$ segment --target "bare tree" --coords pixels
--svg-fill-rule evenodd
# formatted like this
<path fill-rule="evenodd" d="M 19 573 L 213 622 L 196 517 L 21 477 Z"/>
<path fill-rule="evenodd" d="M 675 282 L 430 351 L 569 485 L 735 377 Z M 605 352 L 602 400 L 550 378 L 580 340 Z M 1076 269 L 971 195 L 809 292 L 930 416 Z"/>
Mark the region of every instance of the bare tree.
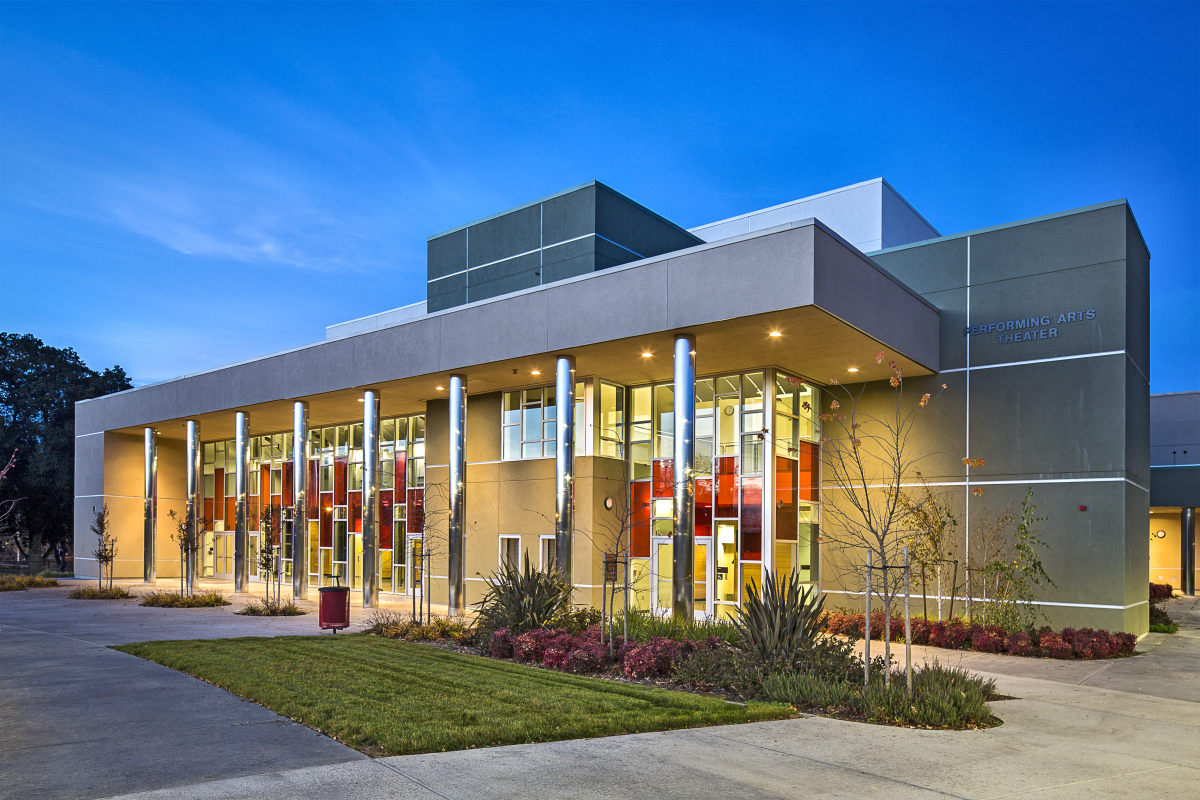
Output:
<path fill-rule="evenodd" d="M 863 400 L 868 385 L 864 383 L 854 391 L 831 378 L 827 390 L 827 410 L 817 415 L 822 424 L 821 457 L 825 471 L 822 540 L 844 556 L 846 570 L 861 581 L 869 609 L 871 594 L 881 596 L 885 613 L 884 662 L 890 663 L 891 615 L 892 603 L 903 590 L 903 548 L 918 530 L 902 501 L 902 486 L 915 475 L 918 463 L 929 454 L 916 455 L 912 438 L 918 414 L 934 397 L 925 393 L 916 404 L 906 407 L 901 367 L 889 360 L 892 403 L 880 403 L 880 412 L 872 412 Z M 880 365 L 886 355 L 881 350 L 874 360 Z M 885 668 L 885 681 L 890 681 L 890 671 Z"/>
<path fill-rule="evenodd" d="M 171 535 L 172 540 L 176 542 L 180 552 L 181 564 L 181 583 L 180 596 L 190 595 L 194 582 L 194 576 L 189 580 L 188 571 L 193 563 L 192 555 L 199 551 L 200 545 L 200 531 L 207 529 L 211 521 L 202 517 L 198 520 L 195 527 L 196 533 L 192 534 L 192 527 L 189 519 L 185 516 L 179 516 L 173 509 L 168 511 L 168 515 L 175 524 L 176 530 Z"/>
<path fill-rule="evenodd" d="M 104 504 L 99 511 L 92 507 L 94 518 L 90 529 L 97 537 L 97 547 L 93 552 L 93 556 L 98 562 L 98 588 L 104 589 L 104 580 L 107 572 L 108 588 L 112 589 L 113 569 L 117 547 L 115 539 L 111 531 L 108 506 Z"/>
<path fill-rule="evenodd" d="M 0 502 L 0 546 L 7 542 L 11 542 L 21 558 L 29 559 L 23 545 L 21 533 L 19 504 L 23 498 L 11 498 Z M 0 489 L 4 487 L 4 482 L 16 464 L 17 460 L 18 449 L 14 449 L 7 463 L 0 471 Z"/>
<path fill-rule="evenodd" d="M 281 603 L 282 563 L 280 551 L 283 522 L 282 508 L 266 502 L 259 515 L 259 530 L 258 563 L 259 570 L 264 576 L 265 587 L 264 602 L 265 607 L 277 606 Z M 271 599 L 274 590 L 274 600 Z"/>
<path fill-rule="evenodd" d="M 929 618 L 927 603 L 928 585 L 931 580 L 936 581 L 937 589 L 938 617 L 941 618 L 942 582 L 941 570 L 943 566 L 953 566 L 950 589 L 951 603 L 949 615 L 953 615 L 953 598 L 956 594 L 959 559 L 958 543 L 955 537 L 958 521 L 945 497 L 938 493 L 934 492 L 921 472 L 917 470 L 916 475 L 922 486 L 917 492 L 902 491 L 898 499 L 908 516 L 907 524 L 913 530 L 908 540 L 911 557 L 918 567 L 922 590 L 923 616 Z"/>

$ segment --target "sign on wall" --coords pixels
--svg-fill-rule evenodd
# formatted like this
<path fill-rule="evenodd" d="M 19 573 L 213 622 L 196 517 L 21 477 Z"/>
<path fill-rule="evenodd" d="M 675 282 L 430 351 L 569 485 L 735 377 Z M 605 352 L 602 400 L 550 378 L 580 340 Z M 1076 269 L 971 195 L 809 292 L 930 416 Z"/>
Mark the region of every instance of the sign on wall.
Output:
<path fill-rule="evenodd" d="M 1046 315 L 988 323 L 964 328 L 964 336 L 996 335 L 999 345 L 1052 338 L 1058 338 L 1058 326 L 1096 319 L 1096 313 L 1094 309 L 1078 311 L 1060 312 L 1055 320 L 1053 315 Z"/>

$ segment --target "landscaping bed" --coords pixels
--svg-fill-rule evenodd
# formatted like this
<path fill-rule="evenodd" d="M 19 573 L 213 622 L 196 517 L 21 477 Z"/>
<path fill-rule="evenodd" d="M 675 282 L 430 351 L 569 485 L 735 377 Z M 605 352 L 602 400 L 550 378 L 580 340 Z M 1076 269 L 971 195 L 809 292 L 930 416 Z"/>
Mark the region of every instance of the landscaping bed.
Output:
<path fill-rule="evenodd" d="M 89 585 L 85 586 L 79 586 L 71 590 L 66 597 L 70 599 L 97 600 L 115 600 L 132 599 L 136 597 L 124 587 L 119 586 L 103 588 Z"/>
<path fill-rule="evenodd" d="M 795 715 L 793 709 L 781 703 L 735 704 L 709 697 L 552 671 L 379 637 L 351 634 L 342 636 L 285 637 L 153 642 L 124 645 L 116 649 L 177 669 L 256 702 L 372 756 L 407 754 L 780 719 Z"/>
<path fill-rule="evenodd" d="M 1039 630 L 1010 633 L 995 625 L 971 624 L 958 619 L 946 622 L 915 619 L 911 621 L 912 644 L 939 648 L 1057 659 L 1106 659 L 1134 655 L 1137 638 L 1134 634 L 1102 630 L 1065 628 L 1056 632 L 1045 626 Z M 828 633 L 845 635 L 861 639 L 865 632 L 865 613 L 829 613 L 825 629 Z M 883 612 L 872 613 L 871 624 L 872 639 L 883 640 L 885 631 L 885 616 Z M 892 617 L 890 631 L 893 642 L 904 642 L 904 617 Z"/>
<path fill-rule="evenodd" d="M 42 576 L 18 575 L 0 575 L 0 592 L 13 591 L 18 591 L 33 588 L 44 588 L 55 587 L 59 585 L 56 579 Z"/>
<path fill-rule="evenodd" d="M 232 605 L 220 592 L 215 591 L 200 592 L 190 595 L 166 591 L 152 591 L 142 596 L 139 605 L 152 607 L 175 608 L 199 608 L 225 606 Z"/>

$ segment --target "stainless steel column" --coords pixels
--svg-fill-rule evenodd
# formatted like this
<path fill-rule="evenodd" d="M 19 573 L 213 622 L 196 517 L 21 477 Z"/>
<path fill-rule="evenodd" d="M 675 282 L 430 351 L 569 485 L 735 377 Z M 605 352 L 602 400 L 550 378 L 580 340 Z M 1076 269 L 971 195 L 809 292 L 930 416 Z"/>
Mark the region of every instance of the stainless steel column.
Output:
<path fill-rule="evenodd" d="M 464 577 L 465 472 L 465 457 L 466 377 L 461 375 L 452 375 L 449 382 L 449 418 L 448 535 L 448 605 L 451 614 L 462 614 L 465 610 Z"/>
<path fill-rule="evenodd" d="M 1195 532 L 1195 507 L 1186 507 L 1181 509 L 1180 527 L 1181 539 L 1181 590 L 1185 595 L 1195 596 L 1196 549 Z"/>
<path fill-rule="evenodd" d="M 156 578 L 156 528 L 157 506 L 157 430 L 147 426 L 144 430 L 144 582 L 153 583 Z"/>
<path fill-rule="evenodd" d="M 673 477 L 674 485 L 672 558 L 673 562 L 672 603 L 674 617 L 691 621 L 694 617 L 694 532 L 695 510 L 694 444 L 695 394 L 695 337 L 689 334 L 676 335 L 674 353 L 674 454 Z"/>
<path fill-rule="evenodd" d="M 200 423 L 190 419 L 186 424 L 186 454 L 187 458 L 186 477 L 187 529 L 186 533 L 185 572 L 186 589 L 189 595 L 194 592 L 198 565 L 198 553 L 201 545 L 202 527 L 201 519 L 203 511 L 201 495 L 203 478 L 202 469 L 202 450 L 200 440 Z"/>
<path fill-rule="evenodd" d="M 234 551 L 234 593 L 241 593 L 246 590 L 250 572 L 248 560 L 248 529 L 247 506 L 248 484 L 248 436 L 249 416 L 242 412 L 236 412 L 235 423 L 235 451 L 236 465 L 235 469 L 236 483 Z"/>
<path fill-rule="evenodd" d="M 362 565 L 363 608 L 374 608 L 378 607 L 379 581 L 379 456 L 380 394 L 375 391 L 365 391 L 364 396 L 364 442 Z"/>
<path fill-rule="evenodd" d="M 555 519 L 555 555 L 556 569 L 568 586 L 573 584 L 574 458 L 575 357 L 561 355 L 556 358 L 556 496 Z"/>
<path fill-rule="evenodd" d="M 306 599 L 308 594 L 309 525 L 307 516 L 309 505 L 309 467 L 307 450 L 308 430 L 308 403 L 297 400 L 294 404 L 293 423 L 293 519 L 292 542 L 292 586 L 294 599 Z"/>

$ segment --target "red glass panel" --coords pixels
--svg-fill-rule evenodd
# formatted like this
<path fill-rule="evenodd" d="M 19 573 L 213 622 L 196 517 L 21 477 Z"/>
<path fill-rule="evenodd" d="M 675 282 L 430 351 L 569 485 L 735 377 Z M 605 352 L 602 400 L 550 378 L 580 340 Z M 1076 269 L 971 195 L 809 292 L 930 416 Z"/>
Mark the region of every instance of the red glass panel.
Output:
<path fill-rule="evenodd" d="M 333 498 L 332 493 L 323 493 L 320 497 L 320 539 L 319 546 L 324 547 L 332 547 L 333 542 L 332 521 Z"/>
<path fill-rule="evenodd" d="M 224 469 L 217 468 L 215 471 L 214 491 L 215 511 L 216 516 L 210 519 L 225 519 L 224 514 Z"/>
<path fill-rule="evenodd" d="M 631 556 L 639 558 L 649 558 L 651 553 L 650 545 L 652 510 L 652 483 L 647 481 L 639 481 L 631 483 Z"/>
<path fill-rule="evenodd" d="M 314 459 L 309 462 L 309 471 L 308 498 L 309 508 L 308 515 L 310 519 L 315 519 L 319 512 L 319 460 Z"/>
<path fill-rule="evenodd" d="M 393 530 L 393 490 L 380 490 L 380 546 L 383 550 L 392 548 Z"/>
<path fill-rule="evenodd" d="M 207 521 L 206 528 L 210 530 L 212 526 L 211 524 L 214 517 L 214 502 L 213 498 L 204 498 L 204 517 Z"/>
<path fill-rule="evenodd" d="M 409 534 L 418 534 L 423 533 L 424 525 L 424 489 L 409 489 L 407 493 L 407 525 L 406 529 Z"/>
<path fill-rule="evenodd" d="M 674 496 L 674 480 L 673 473 L 674 463 L 673 459 L 656 459 L 653 463 L 653 489 L 655 498 L 669 498 Z"/>
<path fill-rule="evenodd" d="M 227 530 L 230 529 L 229 525 L 231 524 L 236 525 L 236 498 L 231 496 L 225 498 L 224 507 L 224 518 L 228 524 L 226 525 Z"/>
<path fill-rule="evenodd" d="M 744 478 L 742 482 L 741 550 L 741 559 L 746 560 L 757 561 L 762 559 L 762 478 Z"/>
<path fill-rule="evenodd" d="M 335 459 L 334 468 L 334 497 L 335 505 L 347 505 L 347 458 Z"/>
<path fill-rule="evenodd" d="M 294 501 L 293 476 L 294 464 L 289 461 L 282 464 L 282 501 L 284 505 L 291 506 Z"/>
<path fill-rule="evenodd" d="M 712 508 L 713 480 L 709 478 L 696 479 L 695 533 L 696 536 L 712 536 Z"/>
<path fill-rule="evenodd" d="M 248 496 L 247 503 L 248 529 L 252 531 L 257 531 L 260 527 L 259 523 L 260 509 L 260 498 L 257 496 Z"/>
<path fill-rule="evenodd" d="M 348 501 L 348 509 L 350 528 L 350 532 L 362 533 L 362 514 L 363 510 L 362 506 L 363 502 L 361 491 L 349 492 Z"/>
<path fill-rule="evenodd" d="M 819 497 L 818 479 L 819 475 L 819 451 L 817 445 L 809 443 L 799 443 L 798 448 L 799 459 L 798 464 L 798 497 L 799 501 L 817 502 Z"/>
<path fill-rule="evenodd" d="M 737 518 L 738 514 L 737 481 L 737 456 L 724 456 L 717 459 L 716 487 L 717 491 L 715 515 L 720 518 Z"/>
<path fill-rule="evenodd" d="M 775 525 L 775 540 L 795 541 L 797 537 L 797 511 L 796 502 L 797 488 L 796 484 L 798 474 L 796 462 L 780 456 L 775 457 L 776 472 L 776 493 L 774 527 Z"/>
<path fill-rule="evenodd" d="M 260 465 L 260 496 L 266 498 L 271 495 L 271 469 L 269 464 Z"/>
<path fill-rule="evenodd" d="M 403 491 L 406 487 L 406 451 L 401 451 L 396 454 L 395 461 L 395 469 L 394 486 L 398 489 Z"/>

